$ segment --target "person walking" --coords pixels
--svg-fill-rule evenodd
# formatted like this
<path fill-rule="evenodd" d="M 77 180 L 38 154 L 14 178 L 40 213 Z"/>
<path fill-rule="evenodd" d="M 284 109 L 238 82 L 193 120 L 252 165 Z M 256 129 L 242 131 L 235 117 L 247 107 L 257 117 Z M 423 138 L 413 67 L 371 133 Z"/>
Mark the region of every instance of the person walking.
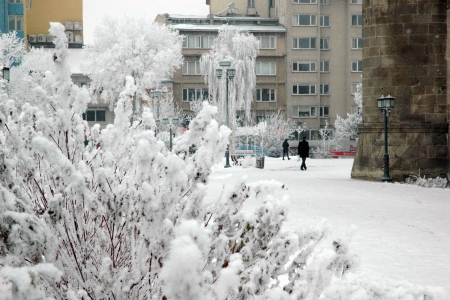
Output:
<path fill-rule="evenodd" d="M 289 144 L 287 139 L 285 139 L 282 145 L 283 149 L 283 161 L 286 154 L 287 157 L 289 161 L 290 160 L 289 155 Z"/>
<path fill-rule="evenodd" d="M 302 159 L 301 170 L 306 170 L 307 168 L 305 162 L 307 157 L 309 157 L 309 144 L 306 140 L 306 136 L 303 136 L 303 138 L 301 142 L 299 142 L 298 149 L 298 154 L 301 158 Z"/>

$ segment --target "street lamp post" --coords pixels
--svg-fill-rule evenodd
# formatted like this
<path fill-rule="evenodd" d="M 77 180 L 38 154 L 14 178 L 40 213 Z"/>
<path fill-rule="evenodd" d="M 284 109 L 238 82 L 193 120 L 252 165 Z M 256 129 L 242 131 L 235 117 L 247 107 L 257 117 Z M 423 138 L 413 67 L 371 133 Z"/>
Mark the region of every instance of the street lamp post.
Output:
<path fill-rule="evenodd" d="M 157 127 L 155 130 L 155 137 L 159 131 L 160 120 L 159 118 L 160 102 L 161 98 L 166 98 L 168 93 L 167 94 L 167 89 L 165 86 L 161 85 L 159 85 L 158 88 L 150 92 L 150 96 L 152 99 L 152 108 L 153 112 L 155 111 L 154 108 L 154 101 L 156 98 L 157 102 L 157 116 L 156 123 Z"/>
<path fill-rule="evenodd" d="M 172 128 L 173 125 L 177 125 L 179 124 L 179 120 L 178 118 L 174 118 L 170 120 L 168 118 L 164 118 L 162 121 L 162 123 L 166 125 L 168 124 L 169 126 L 170 131 L 169 146 L 170 151 L 172 151 L 172 139 L 173 135 Z"/>
<path fill-rule="evenodd" d="M 384 154 L 383 158 L 384 164 L 384 174 L 382 178 L 381 179 L 382 182 L 390 182 L 393 180 L 392 179 L 389 174 L 389 166 L 388 143 L 388 137 L 387 118 L 390 113 L 390 109 L 394 108 L 394 103 L 395 97 L 393 97 L 389 95 L 385 97 L 382 95 L 381 97 L 377 99 L 377 108 L 381 110 L 381 111 L 384 116 Z"/>
<path fill-rule="evenodd" d="M 305 132 L 307 129 L 307 124 L 305 123 L 303 123 L 302 126 L 295 127 L 295 126 L 296 125 L 292 126 L 292 130 L 296 131 L 298 136 L 298 141 L 300 141 L 301 140 L 300 135 L 300 133 Z M 309 140 L 309 137 L 308 138 Z"/>
<path fill-rule="evenodd" d="M 228 92 L 229 80 L 234 78 L 235 74 L 235 69 L 230 68 L 232 62 L 228 61 L 222 61 L 218 64 L 226 70 L 226 119 L 227 127 L 230 127 L 229 120 L 229 97 Z M 229 143 L 228 143 L 225 155 L 226 161 L 226 163 L 224 167 L 227 168 L 231 167 L 231 166 L 229 162 Z M 216 69 L 216 75 L 218 79 L 221 79 L 223 70 L 221 69 Z"/>

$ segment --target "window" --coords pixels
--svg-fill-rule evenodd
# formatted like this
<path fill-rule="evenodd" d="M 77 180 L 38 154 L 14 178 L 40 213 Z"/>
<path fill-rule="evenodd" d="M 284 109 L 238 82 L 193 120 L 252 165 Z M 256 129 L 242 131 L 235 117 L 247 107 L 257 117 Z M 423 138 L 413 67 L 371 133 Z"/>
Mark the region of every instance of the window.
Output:
<path fill-rule="evenodd" d="M 320 84 L 320 95 L 329 95 L 329 84 L 325 83 L 327 84 Z"/>
<path fill-rule="evenodd" d="M 276 90 L 274 89 L 256 89 L 256 101 L 261 101 L 266 102 L 268 101 L 272 102 L 276 101 L 275 98 Z"/>
<path fill-rule="evenodd" d="M 330 5 L 330 0 L 320 0 L 320 4 L 325 5 Z"/>
<path fill-rule="evenodd" d="M 329 48 L 329 38 L 321 38 L 320 41 L 320 50 L 329 50 L 330 46 Z"/>
<path fill-rule="evenodd" d="M 276 41 L 275 36 L 257 36 L 259 37 L 255 37 L 259 40 L 260 44 L 260 49 L 276 49 Z"/>
<path fill-rule="evenodd" d="M 329 61 L 320 61 L 320 72 L 329 72 Z"/>
<path fill-rule="evenodd" d="M 362 72 L 362 61 L 352 61 L 352 72 Z"/>
<path fill-rule="evenodd" d="M 362 26 L 362 15 L 352 15 L 352 26 Z"/>
<path fill-rule="evenodd" d="M 360 111 L 359 107 L 356 105 L 352 105 L 351 108 L 351 114 L 359 113 Z"/>
<path fill-rule="evenodd" d="M 293 106 L 293 117 L 316 117 L 316 107 L 314 106 Z"/>
<path fill-rule="evenodd" d="M 256 62 L 256 75 L 275 75 L 276 73 L 276 67 L 275 62 Z"/>
<path fill-rule="evenodd" d="M 293 61 L 292 64 L 292 72 L 315 72 L 316 70 L 316 61 Z"/>
<path fill-rule="evenodd" d="M 329 117 L 329 107 L 327 106 L 320 106 L 320 117 Z"/>
<path fill-rule="evenodd" d="M 105 122 L 106 120 L 106 110 L 104 109 L 89 109 L 82 115 L 84 120 L 91 122 Z"/>
<path fill-rule="evenodd" d="M 183 65 L 182 72 L 183 75 L 201 75 L 200 68 L 200 62 L 198 61 L 185 61 Z"/>
<path fill-rule="evenodd" d="M 315 95 L 316 93 L 316 84 L 314 83 L 294 83 L 293 86 L 292 94 L 295 95 Z"/>
<path fill-rule="evenodd" d="M 351 0 L 351 4 L 362 4 L 362 0 Z"/>
<path fill-rule="evenodd" d="M 253 0 L 248 0 L 248 7 L 250 8 L 254 8 L 255 6 L 255 1 Z"/>
<path fill-rule="evenodd" d="M 362 49 L 362 38 L 352 38 L 352 49 Z"/>
<path fill-rule="evenodd" d="M 269 0 L 269 7 L 272 7 L 270 8 L 275 7 L 275 0 Z"/>
<path fill-rule="evenodd" d="M 329 24 L 329 15 L 321 15 L 320 18 L 320 27 L 327 27 L 331 26 Z"/>
<path fill-rule="evenodd" d="M 183 90 L 183 101 L 186 102 L 194 101 L 199 100 L 209 100 L 209 94 L 207 89 L 200 89 L 190 88 L 186 88 L 184 89 Z"/>
<path fill-rule="evenodd" d="M 9 31 L 23 31 L 23 16 L 15 15 L 10 15 L 8 16 L 9 24 Z"/>
<path fill-rule="evenodd" d="M 9 3 L 14 4 L 19 4 L 23 3 L 23 0 L 9 0 Z"/>
<path fill-rule="evenodd" d="M 314 14 L 293 14 L 292 23 L 293 21 L 293 26 L 315 26 L 317 25 L 316 18 L 317 20 L 317 16 Z"/>
<path fill-rule="evenodd" d="M 211 48 L 214 42 L 214 37 L 212 36 L 199 36 L 187 35 L 189 36 L 185 36 L 183 42 L 182 47 L 185 48 Z"/>
<path fill-rule="evenodd" d="M 316 4 L 317 2 L 317 0 L 293 0 L 293 3 L 296 4 Z"/>
<path fill-rule="evenodd" d="M 316 49 L 316 38 L 293 38 L 293 49 Z"/>

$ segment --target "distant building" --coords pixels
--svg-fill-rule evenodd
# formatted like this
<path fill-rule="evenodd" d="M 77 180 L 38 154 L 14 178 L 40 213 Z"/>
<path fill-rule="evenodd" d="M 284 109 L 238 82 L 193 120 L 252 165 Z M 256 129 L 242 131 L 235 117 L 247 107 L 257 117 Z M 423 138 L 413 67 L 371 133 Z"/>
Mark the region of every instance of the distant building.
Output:
<path fill-rule="evenodd" d="M 278 19 L 254 17 L 230 16 L 191 16 L 164 14 L 156 17 L 156 22 L 162 23 L 176 30 L 185 37 L 182 51 L 185 61 L 183 67 L 175 72 L 173 76 L 173 97 L 181 109 L 188 114 L 193 114 L 191 106 L 193 100 L 209 99 L 208 89 L 200 72 L 199 63 L 201 55 L 210 51 L 216 36 L 222 25 L 226 24 L 251 33 L 261 41 L 261 48 L 256 63 L 257 85 L 252 105 L 253 121 L 255 122 L 272 113 L 279 111 L 285 114 L 286 110 L 286 28 L 278 23 Z M 244 114 L 238 110 L 237 115 Z"/>
<path fill-rule="evenodd" d="M 344 117 L 349 113 L 357 110 L 353 97 L 357 84 L 362 82 L 362 0 L 290 0 L 268 1 L 238 0 L 231 3 L 227 0 L 206 0 L 211 9 L 209 17 L 178 16 L 167 14 L 158 16 L 156 21 L 172 26 L 186 36 L 183 52 L 187 64 L 194 64 L 202 53 L 210 51 L 211 44 L 202 41 L 213 41 L 221 24 L 227 23 L 246 29 L 260 39 L 262 47 L 256 61 L 269 67 L 271 63 L 275 65 L 275 72 L 270 74 L 257 74 L 257 87 L 253 107 L 256 123 L 260 116 L 266 115 L 273 111 L 282 110 L 288 118 L 292 119 L 300 126 L 307 124 L 307 139 L 319 140 L 319 130 L 328 123 L 332 129 L 337 115 Z M 174 91 L 175 99 L 180 102 L 184 110 L 189 110 L 189 100 L 182 93 L 195 93 L 193 89 L 207 89 L 200 74 L 189 74 L 179 71 L 174 76 Z M 269 97 L 270 101 L 259 101 L 258 95 L 266 91 L 271 92 L 276 90 L 274 98 Z M 195 45 L 195 41 L 203 42 Z"/>

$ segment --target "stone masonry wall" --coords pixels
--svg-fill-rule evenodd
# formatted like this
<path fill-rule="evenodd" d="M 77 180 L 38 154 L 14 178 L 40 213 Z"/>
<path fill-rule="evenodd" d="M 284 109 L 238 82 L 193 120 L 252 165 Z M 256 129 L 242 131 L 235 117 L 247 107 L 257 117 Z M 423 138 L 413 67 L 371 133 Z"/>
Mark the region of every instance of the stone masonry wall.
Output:
<path fill-rule="evenodd" d="M 401 180 L 403 173 L 412 172 L 424 174 L 434 177 L 443 176 L 448 170 L 448 122 L 447 77 L 447 0 L 364 0 L 363 5 L 363 124 L 359 127 L 360 137 L 356 156 L 352 171 L 352 178 L 379 180 L 383 174 L 384 134 L 384 120 L 377 106 L 377 97 L 391 95 L 395 97 L 395 106 L 388 119 L 388 130 L 390 165 L 390 175 L 395 180 Z"/>

